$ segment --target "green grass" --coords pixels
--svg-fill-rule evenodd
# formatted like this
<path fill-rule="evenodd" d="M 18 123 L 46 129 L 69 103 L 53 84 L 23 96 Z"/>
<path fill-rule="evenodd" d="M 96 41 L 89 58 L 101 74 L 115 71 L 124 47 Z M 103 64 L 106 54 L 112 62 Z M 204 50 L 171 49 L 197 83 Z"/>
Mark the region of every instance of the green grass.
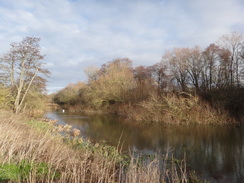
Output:
<path fill-rule="evenodd" d="M 124 165 L 128 165 L 130 160 L 130 158 L 128 155 L 121 153 L 117 147 L 111 146 L 104 143 L 103 142 L 94 144 L 92 143 L 88 140 L 84 140 L 81 138 L 75 138 L 73 139 L 69 138 L 65 138 L 64 141 L 67 144 L 71 145 L 71 147 L 75 150 L 81 150 L 88 151 L 91 153 L 95 156 L 100 156 L 107 159 L 112 160 L 113 160 L 117 163 L 121 163 Z"/>
<path fill-rule="evenodd" d="M 0 166 L 0 181 L 8 180 L 15 181 L 13 180 L 18 180 L 18 178 L 20 174 L 20 169 L 18 165 L 16 164 L 4 164 Z"/>
<path fill-rule="evenodd" d="M 44 132 L 51 130 L 54 128 L 54 125 L 50 123 L 36 120 L 29 120 L 31 121 L 27 121 L 27 124 L 31 126 L 31 127 Z"/>
<path fill-rule="evenodd" d="M 23 161 L 19 163 L 7 163 L 0 165 L 0 181 L 9 181 L 26 180 L 32 171 L 33 172 L 34 172 L 38 179 L 42 179 L 49 174 L 50 170 L 49 166 L 48 164 L 43 162 L 39 163 L 31 163 L 24 161 Z M 53 172 L 53 176 L 57 178 L 60 175 L 57 173 Z"/>

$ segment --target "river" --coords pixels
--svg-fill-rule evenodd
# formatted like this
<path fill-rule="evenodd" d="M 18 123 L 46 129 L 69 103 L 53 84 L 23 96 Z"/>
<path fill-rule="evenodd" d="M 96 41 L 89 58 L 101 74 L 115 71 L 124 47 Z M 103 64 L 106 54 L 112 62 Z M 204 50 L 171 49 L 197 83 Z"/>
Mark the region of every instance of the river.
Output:
<path fill-rule="evenodd" d="M 94 142 L 105 142 L 110 145 L 116 146 L 119 144 L 123 144 L 123 149 L 138 151 L 144 154 L 151 154 L 157 152 L 164 152 L 169 146 L 175 157 L 181 159 L 185 154 L 186 156 L 188 168 L 197 172 L 201 177 L 205 178 L 211 182 L 244 182 L 244 126 L 237 127 L 215 126 L 193 126 L 189 127 L 185 126 L 180 126 L 176 127 L 170 126 L 160 125 L 138 124 L 133 121 L 129 121 L 113 116 L 103 115 L 93 115 L 91 116 L 77 113 L 73 113 L 58 111 L 49 111 L 44 116 L 53 119 L 57 119 L 59 124 L 68 124 L 81 130 L 81 136 Z"/>

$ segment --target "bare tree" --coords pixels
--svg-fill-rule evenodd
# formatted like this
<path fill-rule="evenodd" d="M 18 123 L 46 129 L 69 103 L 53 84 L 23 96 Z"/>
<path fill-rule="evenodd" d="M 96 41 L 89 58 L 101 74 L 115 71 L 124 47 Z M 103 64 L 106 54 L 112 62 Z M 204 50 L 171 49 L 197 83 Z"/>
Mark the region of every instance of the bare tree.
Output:
<path fill-rule="evenodd" d="M 204 66 L 202 60 L 202 53 L 201 49 L 197 46 L 195 47 L 190 49 L 189 48 L 185 54 L 187 65 L 187 70 L 189 74 L 189 77 L 191 81 L 191 83 L 195 88 L 198 92 L 199 90 L 200 84 L 202 83 L 201 80 L 201 74 Z"/>
<path fill-rule="evenodd" d="M 240 66 L 240 76 L 242 83 L 242 87 L 244 84 L 243 80 L 244 82 L 244 42 L 242 45 L 240 56 L 240 61 L 241 59 Z"/>
<path fill-rule="evenodd" d="M 88 78 L 88 82 L 90 83 L 97 80 L 99 76 L 99 68 L 96 66 L 89 66 L 85 68 L 84 71 Z"/>
<path fill-rule="evenodd" d="M 218 43 L 221 48 L 229 50 L 230 54 L 231 54 L 230 57 L 228 67 L 229 65 L 230 79 L 230 86 L 234 86 L 235 85 L 239 86 L 240 84 L 240 56 L 243 43 L 244 39 L 242 34 L 234 32 L 233 32 L 229 35 L 225 35 L 221 37 L 218 41 Z"/>
<path fill-rule="evenodd" d="M 188 62 L 188 55 L 189 49 L 187 48 L 175 48 L 171 51 L 166 51 L 162 58 L 162 62 L 168 65 L 170 71 L 174 77 L 174 78 L 177 82 L 178 85 L 180 89 L 184 91 L 187 90 L 188 80 Z"/>
<path fill-rule="evenodd" d="M 134 72 L 134 78 L 136 79 L 137 83 L 141 85 L 145 84 L 145 82 L 146 82 L 150 80 L 151 80 L 152 75 L 151 73 L 151 69 L 149 67 L 143 66 L 137 66 L 139 67 L 135 67 Z"/>
<path fill-rule="evenodd" d="M 153 79 L 156 81 L 157 85 L 157 87 L 159 91 L 165 89 L 167 87 L 168 81 L 168 77 L 166 73 L 167 69 L 167 67 L 165 63 L 163 62 L 159 62 L 161 63 L 155 64 L 149 68 L 152 68 L 150 69 L 152 74 L 151 74 Z"/>
<path fill-rule="evenodd" d="M 43 78 L 51 73 L 49 71 L 43 68 L 43 63 L 41 62 L 44 58 L 44 55 L 40 54 L 41 50 L 39 43 L 41 38 L 31 37 L 26 37 L 20 42 L 16 43 L 12 43 L 10 50 L 2 59 L 2 65 L 4 65 L 4 73 L 7 73 L 7 83 L 12 89 L 13 94 L 15 99 L 14 102 L 14 109 L 15 113 L 20 113 L 23 108 L 25 99 L 32 86 L 36 86 L 38 88 L 45 88 L 46 80 Z"/>
<path fill-rule="evenodd" d="M 218 54 L 220 49 L 219 46 L 218 46 L 214 44 L 210 44 L 203 52 L 203 63 L 204 67 L 202 71 L 202 87 L 205 89 L 209 89 L 210 91 L 213 87 L 213 85 L 216 85 L 217 81 L 216 82 L 217 76 L 217 68 L 219 57 L 219 55 Z"/>
<path fill-rule="evenodd" d="M 231 56 L 231 52 L 228 49 L 222 48 L 218 51 L 219 58 L 219 62 L 218 69 L 217 68 L 218 74 L 217 87 L 220 88 L 226 88 L 231 86 L 232 88 L 233 84 L 233 72 L 231 72 L 232 68 Z"/>

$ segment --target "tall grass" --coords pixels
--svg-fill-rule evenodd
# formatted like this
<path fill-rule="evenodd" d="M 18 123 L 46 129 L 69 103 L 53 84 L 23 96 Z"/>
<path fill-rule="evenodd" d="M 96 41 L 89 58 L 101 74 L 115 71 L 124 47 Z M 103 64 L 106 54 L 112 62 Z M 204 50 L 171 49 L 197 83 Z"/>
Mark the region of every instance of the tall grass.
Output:
<path fill-rule="evenodd" d="M 94 145 L 81 139 L 69 139 L 62 137 L 54 132 L 51 132 L 53 127 L 46 127 L 45 124 L 40 123 L 40 125 L 31 125 L 35 122 L 25 123 L 26 119 L 18 116 L 11 115 L 7 114 L 0 114 L 0 181 L 11 182 L 26 182 L 30 183 L 43 182 L 75 183 L 90 182 L 122 182 L 126 183 L 151 182 L 187 182 L 192 178 L 187 174 L 185 161 L 175 161 L 167 152 L 164 156 L 156 157 L 150 160 L 142 161 L 141 158 L 135 157 L 126 158 L 115 149 L 97 144 Z"/>

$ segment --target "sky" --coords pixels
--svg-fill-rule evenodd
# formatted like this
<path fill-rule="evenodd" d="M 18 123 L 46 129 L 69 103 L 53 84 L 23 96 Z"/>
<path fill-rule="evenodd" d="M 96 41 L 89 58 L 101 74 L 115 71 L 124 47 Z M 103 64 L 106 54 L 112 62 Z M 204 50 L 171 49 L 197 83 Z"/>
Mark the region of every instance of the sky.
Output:
<path fill-rule="evenodd" d="M 197 44 L 203 48 L 217 41 L 221 36 L 234 32 L 243 33 L 244 29 L 244 0 L 0 0 L 0 56 L 9 51 L 10 43 L 22 41 L 25 36 L 32 36 L 42 38 L 40 43 L 42 50 L 42 54 L 46 55 L 44 60 L 46 67 L 51 73 L 47 87 L 48 93 L 56 92 L 69 84 L 87 80 L 84 70 L 87 67 L 93 65 L 100 66 L 109 61 L 119 58 L 128 58 L 133 61 L 134 67 L 141 65 L 152 65 L 160 62 L 165 50 L 171 49 L 175 47 L 193 47 Z"/>

